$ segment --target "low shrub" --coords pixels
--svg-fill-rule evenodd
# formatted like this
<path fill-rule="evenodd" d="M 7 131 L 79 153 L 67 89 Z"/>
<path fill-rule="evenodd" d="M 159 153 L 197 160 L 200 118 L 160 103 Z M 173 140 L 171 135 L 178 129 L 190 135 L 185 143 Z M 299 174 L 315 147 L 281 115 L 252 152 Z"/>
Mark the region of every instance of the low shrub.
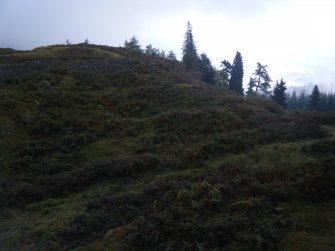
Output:
<path fill-rule="evenodd" d="M 321 140 L 319 141 L 303 147 L 302 150 L 304 152 L 312 154 L 323 155 L 335 155 L 335 140 L 331 140 L 325 139 L 326 140 Z"/>

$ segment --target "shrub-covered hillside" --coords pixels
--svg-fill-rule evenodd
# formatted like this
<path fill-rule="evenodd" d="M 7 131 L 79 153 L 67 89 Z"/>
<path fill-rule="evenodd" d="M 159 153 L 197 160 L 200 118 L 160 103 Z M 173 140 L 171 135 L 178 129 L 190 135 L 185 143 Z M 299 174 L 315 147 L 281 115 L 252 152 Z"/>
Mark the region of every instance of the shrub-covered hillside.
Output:
<path fill-rule="evenodd" d="M 246 98 L 227 90 L 202 83 L 199 73 L 184 70 L 184 65 L 176 61 L 153 57 L 126 49 L 82 44 L 78 45 L 44 47 L 25 52 L 2 49 L 0 53 L 0 250 L 333 250 L 335 227 L 334 201 L 335 163 L 334 151 L 335 114 L 303 113 L 289 114 L 270 101 L 260 98 Z"/>

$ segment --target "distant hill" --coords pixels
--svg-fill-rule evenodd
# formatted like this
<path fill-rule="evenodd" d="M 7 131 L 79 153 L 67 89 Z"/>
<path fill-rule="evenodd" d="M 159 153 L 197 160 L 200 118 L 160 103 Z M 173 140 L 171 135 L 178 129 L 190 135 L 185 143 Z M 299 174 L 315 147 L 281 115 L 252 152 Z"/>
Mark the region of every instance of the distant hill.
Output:
<path fill-rule="evenodd" d="M 225 89 L 203 83 L 199 72 L 186 71 L 180 62 L 151 56 L 123 48 L 83 44 L 46 46 L 29 51 L 0 50 L 0 233 L 0 250 L 279 250 L 302 250 L 296 247 L 317 248 L 330 251 L 334 244 L 334 178 L 335 113 L 288 113 L 271 101 L 260 98 L 247 98 Z"/>

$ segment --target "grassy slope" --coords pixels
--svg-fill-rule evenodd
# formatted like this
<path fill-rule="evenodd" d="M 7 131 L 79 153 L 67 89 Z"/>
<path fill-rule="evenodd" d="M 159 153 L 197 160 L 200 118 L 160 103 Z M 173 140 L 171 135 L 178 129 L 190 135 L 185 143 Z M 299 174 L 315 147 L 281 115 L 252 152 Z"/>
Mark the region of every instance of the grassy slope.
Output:
<path fill-rule="evenodd" d="M 15 64 L 42 59 L 59 59 L 62 65 L 49 72 L 4 81 L 0 86 L 0 126 L 1 130 L 0 149 L 1 168 L 0 173 L 0 197 L 1 205 L 0 242 L 5 250 L 46 249 L 77 248 L 99 250 L 116 250 L 136 247 L 144 250 L 168 248 L 172 250 L 187 250 L 223 248 L 230 250 L 270 249 L 299 250 L 299 244 L 331 251 L 334 228 L 332 170 L 329 163 L 335 163 L 330 149 L 334 141 L 323 138 L 333 138 L 334 115 L 287 115 L 273 103 L 255 99 L 246 99 L 227 91 L 203 84 L 195 73 L 187 73 L 179 63 L 145 56 L 119 48 L 81 45 L 77 46 L 53 46 L 26 52 L 3 51 L 0 55 L 0 62 Z M 103 73 L 71 72 L 66 65 L 83 59 L 106 59 L 131 63 L 131 67 Z M 320 154 L 318 143 L 324 147 Z"/>
<path fill-rule="evenodd" d="M 62 59 L 64 60 L 69 59 L 73 60 L 93 58 L 117 59 L 123 56 L 119 54 L 114 52 L 114 50 L 102 46 L 98 47 L 97 46 L 93 47 L 88 45 L 83 44 L 78 46 L 66 46 L 62 45 L 42 47 L 37 48 L 31 51 L 14 51 L 10 49 L 0 49 L 0 62 L 4 63 L 15 62 L 17 63 L 27 61 L 33 60 L 50 59 Z"/>

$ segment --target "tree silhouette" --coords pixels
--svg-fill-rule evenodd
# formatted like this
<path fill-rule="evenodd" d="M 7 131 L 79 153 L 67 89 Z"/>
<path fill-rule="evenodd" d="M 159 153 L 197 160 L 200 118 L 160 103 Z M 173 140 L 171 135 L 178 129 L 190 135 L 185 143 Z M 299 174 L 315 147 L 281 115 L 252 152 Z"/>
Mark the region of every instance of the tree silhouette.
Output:
<path fill-rule="evenodd" d="M 312 94 L 309 96 L 306 95 L 304 89 L 300 94 L 298 98 L 295 91 L 290 95 L 288 97 L 288 109 L 306 109 L 317 110 L 323 112 L 330 111 L 334 111 L 335 109 L 335 97 L 333 93 L 324 93 L 320 92 L 318 86 L 316 89 L 314 85 Z"/>
<path fill-rule="evenodd" d="M 216 73 L 214 68 L 211 63 L 210 59 L 208 57 L 205 53 L 202 53 L 200 56 L 199 65 L 199 69 L 202 73 L 203 75 L 202 80 L 207 83 L 211 84 L 215 84 L 216 80 Z"/>
<path fill-rule="evenodd" d="M 172 60 L 177 60 L 176 56 L 174 52 L 175 51 L 170 50 L 168 53 L 167 57 L 165 58 Z"/>
<path fill-rule="evenodd" d="M 217 70 L 216 75 L 216 80 L 217 84 L 223 87 L 228 88 L 229 86 L 229 82 L 231 74 L 232 68 L 232 67 L 231 63 L 227 60 L 223 60 L 221 63 L 222 70 Z"/>
<path fill-rule="evenodd" d="M 317 110 L 319 109 L 320 101 L 320 92 L 318 86 L 319 85 L 315 85 L 313 89 L 312 93 L 309 97 L 309 109 L 313 110 Z"/>
<path fill-rule="evenodd" d="M 158 56 L 160 55 L 160 51 L 159 49 L 154 47 L 150 44 L 146 46 L 146 48 L 145 53 L 152 56 Z"/>
<path fill-rule="evenodd" d="M 287 96 L 286 89 L 287 89 L 285 85 L 287 85 L 286 84 L 282 78 L 280 82 L 277 81 L 276 85 L 271 96 L 272 99 L 278 104 L 284 108 L 287 108 L 287 104 L 286 102 Z"/>
<path fill-rule="evenodd" d="M 184 41 L 182 50 L 183 54 L 182 61 L 188 70 L 196 70 L 198 67 L 198 60 L 199 62 L 197 51 L 194 40 L 192 32 L 192 27 L 189 21 L 187 24 L 187 30 L 185 34 L 185 39 Z"/>
<path fill-rule="evenodd" d="M 295 89 L 291 95 L 288 95 L 288 99 L 287 103 L 288 105 L 288 109 L 297 109 L 297 101 L 298 103 L 297 97 Z"/>
<path fill-rule="evenodd" d="M 255 95 L 255 93 L 254 89 L 256 85 L 255 83 L 255 79 L 252 77 L 250 77 L 248 85 L 248 89 L 246 94 L 248 95 L 246 96 L 250 96 Z"/>
<path fill-rule="evenodd" d="M 130 49 L 134 50 L 141 51 L 141 44 L 140 46 L 139 41 L 134 35 L 129 41 L 127 40 L 124 41 L 124 47 Z"/>
<path fill-rule="evenodd" d="M 306 91 L 304 90 L 303 89 L 300 93 L 300 94 L 297 101 L 297 108 L 300 109 L 305 109 L 308 104 L 309 100 L 308 102 L 308 97 L 306 95 Z"/>
<path fill-rule="evenodd" d="M 257 67 L 253 75 L 255 77 L 251 77 L 248 86 L 248 90 L 247 94 L 250 95 L 254 94 L 263 95 L 268 95 L 269 93 L 270 86 L 270 82 L 272 82 L 267 70 L 267 65 L 263 65 L 258 62 Z"/>
<path fill-rule="evenodd" d="M 241 53 L 237 51 L 236 55 L 233 62 L 230 79 L 229 82 L 229 89 L 234 91 L 242 95 L 243 95 L 243 74 L 244 76 L 243 63 Z"/>
<path fill-rule="evenodd" d="M 222 68 L 223 67 L 222 71 L 224 71 L 228 77 L 228 79 L 230 78 L 232 69 L 233 67 L 231 63 L 227 60 L 223 60 L 221 63 Z"/>

